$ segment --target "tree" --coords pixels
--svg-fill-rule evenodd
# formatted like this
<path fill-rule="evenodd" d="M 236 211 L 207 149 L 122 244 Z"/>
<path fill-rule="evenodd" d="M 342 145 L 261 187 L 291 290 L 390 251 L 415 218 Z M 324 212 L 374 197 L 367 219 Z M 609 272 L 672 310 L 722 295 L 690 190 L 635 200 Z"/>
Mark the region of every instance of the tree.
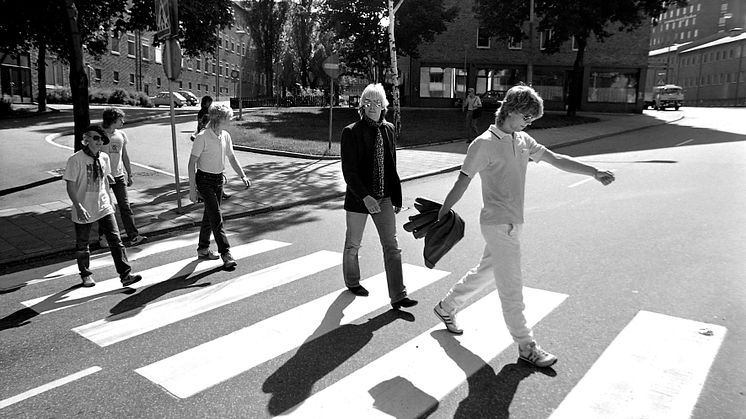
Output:
<path fill-rule="evenodd" d="M 312 53 L 312 48 L 317 28 L 316 16 L 313 10 L 315 0 L 298 0 L 291 9 L 291 42 L 297 56 L 300 83 L 304 86 L 309 86 L 310 82 L 309 74 L 310 70 L 310 64 Z"/>
<path fill-rule="evenodd" d="M 248 12 L 248 23 L 250 34 L 256 48 L 258 58 L 262 65 L 267 82 L 266 93 L 267 96 L 273 96 L 272 80 L 274 80 L 274 64 L 276 60 L 279 61 L 280 39 L 285 22 L 288 14 L 289 6 L 287 2 L 278 2 L 275 0 L 244 0 L 242 4 Z"/>
<path fill-rule="evenodd" d="M 151 0 L 41 0 L 29 1 L 1 0 L 0 8 L 3 12 L 0 22 L 0 51 L 7 53 L 29 53 L 33 48 L 54 54 L 57 58 L 70 64 L 70 84 L 73 103 L 75 134 L 75 149 L 80 150 L 83 130 L 90 122 L 88 95 L 88 79 L 84 66 L 84 52 L 96 58 L 107 51 L 111 34 L 117 34 L 127 30 L 155 30 L 155 2 Z M 213 51 L 217 42 L 216 28 L 233 24 L 231 0 L 214 0 L 204 3 L 200 0 L 180 0 L 180 26 L 178 36 L 186 53 L 194 55 Z M 39 68 L 40 78 L 44 73 L 44 68 Z"/>
<path fill-rule="evenodd" d="M 483 1 L 477 0 L 474 9 L 480 21 L 480 26 L 499 39 L 529 39 L 533 41 L 533 24 L 528 25 L 528 35 L 525 23 L 530 21 L 530 6 L 534 6 L 534 13 L 539 22 L 537 30 L 552 35 L 546 39 L 544 53 L 551 54 L 558 52 L 562 45 L 574 38 L 578 49 L 574 63 L 572 77 L 570 81 L 570 96 L 567 113 L 570 117 L 575 115 L 580 99 L 581 92 L 584 56 L 588 41 L 593 37 L 597 42 L 603 42 L 615 33 L 624 31 L 631 32 L 639 28 L 650 18 L 655 18 L 672 5 L 683 6 L 687 5 L 687 0 L 567 0 L 559 2 L 555 0 L 517 0 Z"/>

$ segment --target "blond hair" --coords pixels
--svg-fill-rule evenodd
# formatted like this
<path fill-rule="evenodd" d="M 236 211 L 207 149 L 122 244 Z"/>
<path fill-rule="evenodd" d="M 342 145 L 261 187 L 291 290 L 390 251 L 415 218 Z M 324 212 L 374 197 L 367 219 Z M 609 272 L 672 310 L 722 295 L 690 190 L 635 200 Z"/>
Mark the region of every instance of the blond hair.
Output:
<path fill-rule="evenodd" d="M 507 118 L 511 112 L 516 112 L 527 115 L 531 115 L 535 120 L 543 116 L 543 100 L 537 92 L 532 87 L 520 84 L 515 86 L 508 90 L 502 103 L 496 114 L 496 125 L 500 126 Z"/>
<path fill-rule="evenodd" d="M 361 94 L 360 99 L 359 109 L 363 109 L 364 100 L 367 99 L 373 101 L 380 101 L 382 105 L 382 110 L 385 110 L 389 104 L 383 85 L 379 83 L 371 84 L 367 85 Z"/>
<path fill-rule="evenodd" d="M 221 120 L 228 120 L 232 119 L 233 115 L 233 110 L 228 106 L 224 104 L 214 104 L 209 106 L 208 113 L 209 123 L 212 124 Z"/>

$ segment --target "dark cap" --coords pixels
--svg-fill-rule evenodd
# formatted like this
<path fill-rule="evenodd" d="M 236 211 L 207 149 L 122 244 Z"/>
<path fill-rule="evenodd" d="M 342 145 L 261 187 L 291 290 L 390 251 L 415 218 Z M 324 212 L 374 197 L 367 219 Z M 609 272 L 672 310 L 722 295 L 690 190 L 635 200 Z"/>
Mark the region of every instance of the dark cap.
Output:
<path fill-rule="evenodd" d="M 108 145 L 110 141 L 110 140 L 105 132 L 103 128 L 97 125 L 90 125 L 82 132 L 84 133 L 91 132 L 89 131 L 94 131 L 101 135 L 103 142 L 104 145 Z"/>

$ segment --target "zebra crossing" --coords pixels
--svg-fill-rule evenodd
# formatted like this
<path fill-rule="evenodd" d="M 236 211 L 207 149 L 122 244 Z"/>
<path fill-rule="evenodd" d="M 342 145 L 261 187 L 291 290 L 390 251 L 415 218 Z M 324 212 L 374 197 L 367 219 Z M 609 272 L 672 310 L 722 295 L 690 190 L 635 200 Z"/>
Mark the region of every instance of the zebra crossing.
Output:
<path fill-rule="evenodd" d="M 507 350 L 516 350 L 500 316 L 498 295 L 494 290 L 459 312 L 459 321 L 466 332 L 461 336 L 451 335 L 433 316 L 417 321 L 430 321 L 434 326 L 373 359 L 325 388 L 298 399 L 280 411 L 270 410 L 270 415 L 304 418 L 369 417 L 419 417 L 437 408 L 439 401 L 449 396 L 479 370 Z M 724 327 L 642 310 L 628 323 L 551 414 L 552 419 L 572 417 L 620 418 L 625 417 L 688 418 L 727 332 Z M 276 358 L 302 349 L 306 345 L 356 323 L 389 305 L 384 272 L 361 281 L 372 292 L 369 298 L 355 298 L 341 287 L 272 316 L 152 362 L 132 366 L 131 371 L 146 380 L 156 391 L 163 391 L 179 400 L 187 400 L 209 389 L 218 387 Z M 152 303 L 70 328 L 72 333 L 101 348 L 126 344 L 135 336 L 147 337 L 177 323 L 232 304 L 315 275 L 339 276 L 342 254 L 322 249 L 288 259 L 282 252 L 293 247 L 293 243 L 264 239 L 232 247 L 235 259 L 249 259 L 270 251 L 279 251 L 276 264 Z M 110 278 L 91 288 L 74 288 L 65 293 L 46 295 L 19 302 L 22 306 L 46 315 L 120 293 L 119 278 Z M 220 268 L 220 262 L 186 258 L 142 271 L 143 280 L 131 287 L 136 290 L 175 278 L 194 276 Z M 0 393 L 0 417 L 4 408 L 38 397 L 61 386 L 107 373 L 93 361 L 89 368 L 15 395 Z M 531 326 L 539 324 L 571 295 L 525 287 L 526 317 Z M 451 272 L 404 263 L 403 271 L 410 294 L 448 278 Z M 139 258 L 143 259 L 192 242 L 179 237 L 177 243 L 144 245 Z M 665 346 L 640 344 L 664 340 Z M 679 348 L 679 353 L 670 353 L 669 346 Z M 56 272 L 67 272 L 68 266 Z"/>

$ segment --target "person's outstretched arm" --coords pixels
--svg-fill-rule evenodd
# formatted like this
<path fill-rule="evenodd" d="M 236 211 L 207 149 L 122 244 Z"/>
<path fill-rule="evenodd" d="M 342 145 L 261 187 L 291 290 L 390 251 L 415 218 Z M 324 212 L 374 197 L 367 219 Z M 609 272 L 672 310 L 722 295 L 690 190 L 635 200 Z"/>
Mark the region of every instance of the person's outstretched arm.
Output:
<path fill-rule="evenodd" d="M 550 150 L 546 150 L 542 156 L 540 161 L 544 161 L 557 168 L 564 171 L 590 176 L 605 185 L 612 183 L 615 179 L 613 172 L 600 170 L 592 166 L 579 161 L 578 160 L 566 155 L 553 152 Z"/>

